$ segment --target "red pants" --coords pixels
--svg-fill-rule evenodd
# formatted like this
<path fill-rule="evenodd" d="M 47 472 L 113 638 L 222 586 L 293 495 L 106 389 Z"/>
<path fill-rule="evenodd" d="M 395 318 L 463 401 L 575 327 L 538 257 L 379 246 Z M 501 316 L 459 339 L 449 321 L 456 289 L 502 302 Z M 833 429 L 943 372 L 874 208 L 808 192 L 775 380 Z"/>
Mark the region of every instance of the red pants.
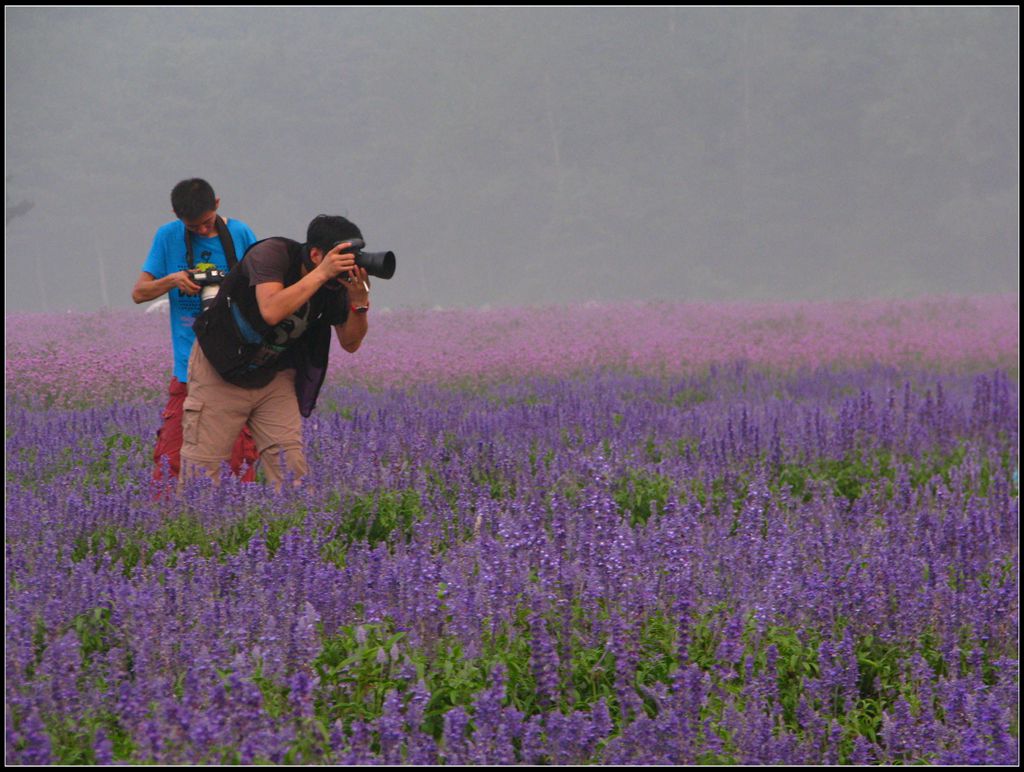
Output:
<path fill-rule="evenodd" d="M 163 414 L 163 425 L 157 433 L 157 440 L 154 456 L 155 467 L 153 475 L 153 480 L 160 481 L 162 474 L 163 458 L 166 457 L 171 477 L 177 478 L 180 472 L 180 453 L 183 441 L 182 421 L 184 410 L 184 403 L 187 396 L 187 385 L 172 377 L 169 388 L 169 400 Z M 258 455 L 254 441 L 248 427 L 244 426 L 234 444 L 230 460 L 231 471 L 237 476 L 244 462 L 249 465 L 242 479 L 246 482 L 255 482 L 255 467 Z"/>

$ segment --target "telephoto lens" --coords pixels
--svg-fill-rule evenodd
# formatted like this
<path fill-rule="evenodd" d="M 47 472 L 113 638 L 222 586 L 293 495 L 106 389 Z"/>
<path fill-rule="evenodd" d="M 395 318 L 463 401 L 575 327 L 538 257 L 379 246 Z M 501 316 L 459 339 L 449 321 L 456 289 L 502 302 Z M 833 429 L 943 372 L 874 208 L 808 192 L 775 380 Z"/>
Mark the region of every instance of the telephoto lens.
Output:
<path fill-rule="evenodd" d="M 391 251 L 376 253 L 365 252 L 361 251 L 356 255 L 356 265 L 365 269 L 369 275 L 384 279 L 389 279 L 394 275 L 396 267 L 396 259 L 394 253 Z"/>
<path fill-rule="evenodd" d="M 361 239 L 350 239 L 351 246 L 349 251 L 355 254 L 355 261 L 357 266 L 365 269 L 370 276 L 389 280 L 394 275 L 396 268 L 396 258 L 394 252 L 390 251 L 375 253 L 363 251 L 365 244 Z M 340 241 L 335 243 L 333 249 L 346 241 Z"/>

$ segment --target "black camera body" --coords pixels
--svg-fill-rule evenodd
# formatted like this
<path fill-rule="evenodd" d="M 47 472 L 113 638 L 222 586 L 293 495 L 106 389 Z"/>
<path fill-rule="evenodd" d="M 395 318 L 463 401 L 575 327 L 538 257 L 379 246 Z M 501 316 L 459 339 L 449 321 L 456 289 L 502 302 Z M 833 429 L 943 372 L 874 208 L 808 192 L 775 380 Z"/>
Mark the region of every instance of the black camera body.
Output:
<path fill-rule="evenodd" d="M 204 312 L 212 303 L 219 291 L 219 286 L 227 276 L 227 273 L 216 268 L 210 268 L 199 271 L 193 271 L 191 274 L 192 280 L 201 287 L 200 296 L 201 308 Z"/>
<path fill-rule="evenodd" d="M 226 276 L 226 272 L 214 268 L 192 272 L 192 280 L 201 287 L 220 284 Z"/>
<path fill-rule="evenodd" d="M 374 253 L 363 251 L 365 244 L 362 239 L 347 239 L 335 243 L 332 248 L 349 241 L 351 245 L 345 253 L 354 253 L 356 265 L 366 270 L 370 276 L 389 280 L 394 274 L 396 267 L 396 259 L 393 251 Z"/>

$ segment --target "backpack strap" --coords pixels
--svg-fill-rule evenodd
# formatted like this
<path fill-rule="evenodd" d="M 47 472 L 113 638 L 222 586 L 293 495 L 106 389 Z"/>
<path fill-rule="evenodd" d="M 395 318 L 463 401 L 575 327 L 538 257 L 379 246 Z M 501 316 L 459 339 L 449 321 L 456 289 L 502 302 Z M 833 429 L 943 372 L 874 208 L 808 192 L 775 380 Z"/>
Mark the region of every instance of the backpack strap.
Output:
<path fill-rule="evenodd" d="M 217 233 L 226 257 L 229 271 L 237 264 L 237 259 L 236 254 L 231 236 L 226 224 L 222 218 L 218 215 L 216 221 L 216 225 Z M 185 227 L 185 235 L 187 262 L 190 269 L 194 269 L 195 266 L 192 243 L 192 233 Z"/>

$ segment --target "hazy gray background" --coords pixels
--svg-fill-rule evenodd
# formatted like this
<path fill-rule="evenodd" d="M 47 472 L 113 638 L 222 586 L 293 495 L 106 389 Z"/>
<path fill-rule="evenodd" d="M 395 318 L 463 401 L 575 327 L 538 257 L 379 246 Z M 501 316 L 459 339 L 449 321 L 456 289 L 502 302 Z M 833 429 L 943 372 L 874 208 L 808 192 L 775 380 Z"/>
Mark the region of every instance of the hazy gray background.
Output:
<path fill-rule="evenodd" d="M 6 8 L 6 308 L 10 311 L 125 307 L 157 226 L 173 219 L 168 192 L 183 177 L 204 176 L 222 199 L 221 212 L 247 221 L 259 237 L 282 235 L 303 240 L 308 219 L 321 212 L 346 214 L 362 227 L 370 248 L 396 250 L 397 277 L 375 283 L 377 307 L 473 306 L 640 299 L 795 299 L 1016 291 L 1019 283 L 1019 13 L 1017 8 L 787 9 L 675 8 L 71 8 Z"/>

